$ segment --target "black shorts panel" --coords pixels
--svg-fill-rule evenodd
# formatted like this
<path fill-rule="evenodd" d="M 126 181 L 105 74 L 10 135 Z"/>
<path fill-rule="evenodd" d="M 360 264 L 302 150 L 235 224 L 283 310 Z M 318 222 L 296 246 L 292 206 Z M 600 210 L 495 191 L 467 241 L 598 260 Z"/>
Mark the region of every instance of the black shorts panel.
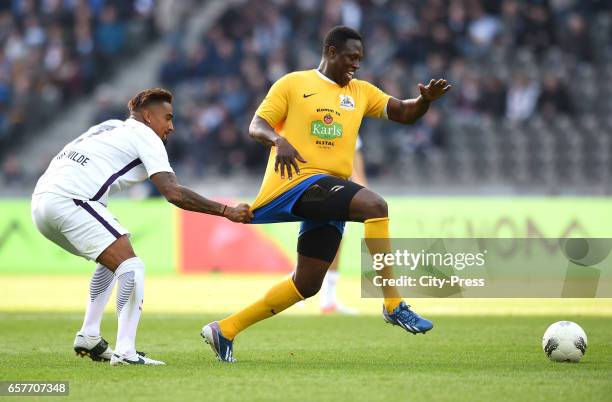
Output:
<path fill-rule="evenodd" d="M 292 213 L 305 219 L 326 221 L 331 220 L 345 221 L 349 220 L 349 208 L 351 201 L 357 192 L 365 187 L 353 182 L 332 176 L 325 176 L 307 188 L 293 206 Z"/>
<path fill-rule="evenodd" d="M 314 228 L 300 235 L 298 239 L 297 250 L 298 253 L 303 256 L 319 259 L 327 262 L 332 263 L 335 257 L 341 241 L 342 235 L 335 226 L 329 225 L 326 225 Z"/>

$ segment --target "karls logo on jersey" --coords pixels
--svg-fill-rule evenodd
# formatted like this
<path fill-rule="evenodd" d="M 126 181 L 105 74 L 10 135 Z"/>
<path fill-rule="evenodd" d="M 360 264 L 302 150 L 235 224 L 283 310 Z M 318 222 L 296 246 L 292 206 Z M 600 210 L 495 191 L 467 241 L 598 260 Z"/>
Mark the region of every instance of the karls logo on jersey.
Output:
<path fill-rule="evenodd" d="M 347 95 L 339 95 L 340 99 L 340 108 L 346 110 L 354 110 L 355 108 L 355 104 L 354 100 L 351 96 Z"/>
<path fill-rule="evenodd" d="M 343 131 L 342 125 L 333 121 L 333 117 L 329 113 L 324 116 L 323 121 L 319 120 L 311 122 L 311 134 L 322 139 L 328 140 L 337 138 L 342 137 Z"/>

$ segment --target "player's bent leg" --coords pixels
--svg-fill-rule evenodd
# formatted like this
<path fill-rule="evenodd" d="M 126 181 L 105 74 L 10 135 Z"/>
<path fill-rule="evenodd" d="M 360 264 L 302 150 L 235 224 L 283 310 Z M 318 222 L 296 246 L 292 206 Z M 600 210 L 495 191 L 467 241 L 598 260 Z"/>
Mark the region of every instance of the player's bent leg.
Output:
<path fill-rule="evenodd" d="M 111 244 L 103 250 L 101 254 L 97 257 L 96 261 L 106 267 L 114 273 L 120 265 L 127 260 L 136 257 L 134 251 L 127 235 L 123 235 L 119 237 Z"/>
<path fill-rule="evenodd" d="M 259 321 L 269 318 L 281 312 L 299 301 L 316 294 L 320 288 L 323 278 L 328 267 L 335 255 L 341 236 L 335 227 L 328 225 L 323 225 L 307 231 L 302 234 L 298 241 L 298 266 L 293 277 L 284 280 L 274 286 L 259 300 L 242 310 L 222 320 L 209 323 L 202 328 L 201 335 L 210 346 L 220 361 L 227 362 L 234 362 L 233 347 L 233 339 L 243 330 Z"/>
<path fill-rule="evenodd" d="M 332 176 L 325 176 L 314 183 L 305 191 L 293 206 L 292 213 L 307 220 L 306 225 L 312 228 L 313 223 L 324 221 L 330 222 L 341 234 L 345 221 L 349 219 L 349 206 L 354 196 L 364 188 L 359 184 Z M 323 280 L 320 305 L 323 313 L 339 312 L 349 314 L 357 314 L 356 310 L 343 307 L 336 299 L 336 285 L 338 276 L 337 267 L 337 249 L 336 254 Z M 324 260 L 328 261 L 330 256 L 325 256 Z"/>
<path fill-rule="evenodd" d="M 367 219 L 364 223 L 364 236 L 366 244 L 371 255 L 391 253 L 391 245 L 389 237 L 389 219 L 385 217 L 383 218 L 377 218 Z M 384 303 L 387 310 L 392 311 L 399 306 L 401 299 L 399 292 L 395 286 L 384 286 L 382 289 L 383 295 L 385 299 Z M 379 271 L 381 276 L 386 279 L 393 278 L 393 266 L 387 264 Z"/>
<path fill-rule="evenodd" d="M 362 188 L 353 196 L 349 205 L 349 209 L 348 213 L 350 221 L 364 222 L 369 219 L 380 218 L 388 218 L 388 206 L 385 200 L 381 196 L 366 188 Z"/>
<path fill-rule="evenodd" d="M 311 297 L 319 292 L 328 269 L 335 257 L 342 239 L 342 235 L 336 226 L 325 224 L 312 227 L 302 233 L 298 239 L 297 252 L 298 250 L 298 262 L 294 278 L 295 283 L 298 290 L 305 298 Z"/>
<path fill-rule="evenodd" d="M 118 323 L 116 347 L 111 360 L 111 365 L 137 364 L 154 365 L 160 365 L 165 363 L 144 356 L 136 352 L 135 340 L 138 326 L 141 315 L 144 296 L 144 286 L 145 266 L 143 261 L 135 255 L 128 237 L 124 235 L 119 237 L 98 256 L 97 261 L 114 272 L 117 282 L 117 307 Z"/>
<path fill-rule="evenodd" d="M 390 252 L 391 248 L 389 237 L 389 228 L 388 207 L 386 201 L 379 195 L 365 188 L 356 193 L 351 202 L 349 208 L 349 219 L 364 222 L 364 237 L 369 250 L 372 255 L 382 253 L 386 253 Z M 396 288 L 391 286 L 387 286 L 382 289 L 385 300 L 385 308 L 391 312 L 400 305 L 401 298 Z M 388 266 L 381 269 L 381 277 L 390 279 L 393 275 L 392 267 Z"/>
<path fill-rule="evenodd" d="M 377 194 L 367 189 L 362 189 L 352 199 L 349 210 L 350 219 L 364 221 L 364 237 L 368 248 L 371 254 L 383 254 L 391 252 L 388 211 L 387 203 Z M 411 310 L 409 306 L 402 299 L 396 287 L 392 286 L 386 286 L 382 289 L 384 298 L 383 311 L 383 317 L 386 322 L 399 326 L 411 333 L 425 333 L 433 328 L 432 322 L 420 316 Z M 383 278 L 393 278 L 393 266 L 386 266 L 379 272 Z"/>
<path fill-rule="evenodd" d="M 81 356 L 88 356 L 97 361 L 112 361 L 114 353 L 118 350 L 113 351 L 106 340 L 100 336 L 99 330 L 104 310 L 118 277 L 116 271 L 122 262 L 136 257 L 128 237 L 125 233 L 117 238 L 96 257 L 98 264 L 90 282 L 90 299 L 87 308 L 82 329 L 77 333 L 74 344 L 75 353 Z M 99 337 L 99 342 L 94 348 L 90 347 Z M 106 349 L 102 354 L 98 353 L 104 344 Z M 118 294 L 122 291 L 121 282 L 119 282 Z M 120 323 L 119 328 L 123 328 Z"/>
<path fill-rule="evenodd" d="M 144 298 L 144 279 L 145 267 L 143 262 L 139 257 L 134 257 L 126 260 L 121 263 L 115 272 L 117 277 L 118 284 L 117 297 L 117 310 L 118 320 L 117 341 L 115 351 L 111 360 L 111 365 L 130 364 L 163 365 L 163 362 L 155 360 L 139 355 L 136 351 L 135 341 L 138 326 L 142 310 L 142 305 Z"/>
<path fill-rule="evenodd" d="M 143 261 L 137 257 L 133 257 L 122 262 L 115 272 L 117 277 L 118 286 L 117 293 L 117 311 L 118 319 L 117 342 L 115 351 L 111 359 L 110 365 L 165 365 L 164 362 L 152 359 L 146 356 L 142 353 L 136 351 L 135 341 L 138 326 L 142 310 L 142 305 L 144 298 L 144 279 L 145 267 Z"/>
<path fill-rule="evenodd" d="M 332 219 L 364 222 L 366 244 L 372 254 L 390 252 L 388 205 L 382 197 L 368 189 L 353 183 L 332 176 L 328 176 L 315 183 L 307 189 L 293 207 L 293 211 L 296 215 L 313 220 Z M 415 315 L 402 300 L 397 289 L 391 286 L 383 287 L 384 305 L 384 311 L 389 312 L 384 316 L 387 321 L 401 326 L 405 329 L 416 332 L 425 332 L 431 328 L 431 321 L 420 321 L 418 325 L 413 322 Z M 393 278 L 393 266 L 386 266 L 381 271 L 382 278 Z"/>
<path fill-rule="evenodd" d="M 237 334 L 255 323 L 279 313 L 299 301 L 304 299 L 301 294 L 297 290 L 292 278 L 287 278 L 275 285 L 266 292 L 262 298 L 244 309 L 227 317 L 222 320 L 213 322 L 206 325 L 202 328 L 201 335 L 211 347 L 220 361 L 229 362 L 234 362 L 233 351 L 233 340 Z"/>
<path fill-rule="evenodd" d="M 74 348 L 79 356 L 89 356 L 95 360 L 112 360 L 113 351 L 99 333 L 99 329 L 104 307 L 110 296 L 116 278 L 120 276 L 120 267 L 129 260 L 137 259 L 127 236 L 128 231 L 120 225 L 111 213 L 100 203 L 72 199 L 51 194 L 32 198 L 32 218 L 38 229 L 43 235 L 69 252 L 99 263 L 90 283 L 90 300 L 82 328 L 75 337 Z M 127 271 L 134 271 L 134 286 L 129 286 L 134 294 L 126 304 L 137 304 L 131 299 L 142 299 L 143 288 L 144 266 L 140 260 L 141 269 L 130 263 Z M 119 332 L 128 334 L 135 331 L 141 311 L 137 307 L 136 314 L 131 314 L 122 321 L 120 316 Z M 118 294 L 126 293 L 126 288 L 131 282 L 120 280 L 120 288 Z M 154 361 L 140 354 L 147 365 Z M 141 359 L 136 359 L 133 363 L 141 364 Z M 118 340 L 125 337 L 118 336 Z"/>
<path fill-rule="evenodd" d="M 293 279 L 297 289 L 305 299 L 309 298 L 317 294 L 321 288 L 325 276 L 330 263 L 324 260 L 305 256 L 298 254 L 298 262 L 296 270 L 293 276 Z"/>
<path fill-rule="evenodd" d="M 80 332 L 88 336 L 99 336 L 101 320 L 105 307 L 109 299 L 115 284 L 116 278 L 114 273 L 102 264 L 98 264 L 94 272 L 90 281 L 89 292 L 89 300 L 84 321 Z"/>
<path fill-rule="evenodd" d="M 116 239 L 96 218 L 71 199 L 51 194 L 44 194 L 32 197 L 32 218 L 37 228 L 46 238 L 72 254 L 89 259 L 95 258 L 97 250 L 102 251 L 108 244 L 112 244 Z M 108 343 L 100 334 L 100 326 L 105 306 L 109 299 L 115 282 L 115 276 L 113 272 L 102 265 L 97 265 L 90 282 L 88 304 L 82 328 L 76 334 L 73 344 L 73 348 L 77 356 L 90 358 L 95 361 L 110 361 L 113 352 Z M 122 227 L 111 227 L 116 232 L 127 232 Z M 98 248 L 91 248 L 91 240 L 95 241 Z"/>

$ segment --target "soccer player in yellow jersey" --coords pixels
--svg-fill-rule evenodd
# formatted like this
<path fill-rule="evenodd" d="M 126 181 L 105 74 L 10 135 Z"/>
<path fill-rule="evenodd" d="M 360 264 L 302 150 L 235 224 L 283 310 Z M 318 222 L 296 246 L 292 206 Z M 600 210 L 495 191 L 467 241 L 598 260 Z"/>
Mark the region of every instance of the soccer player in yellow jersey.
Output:
<path fill-rule="evenodd" d="M 391 97 L 370 83 L 354 78 L 364 54 L 361 35 L 353 29 L 341 26 L 329 31 L 324 40 L 322 61 L 317 69 L 289 73 L 275 82 L 256 112 L 249 129 L 252 138 L 272 148 L 260 192 L 252 206 L 254 217 L 250 223 L 303 222 L 299 233 L 297 266 L 293 275 L 272 287 L 262 298 L 244 309 L 222 320 L 205 325 L 201 333 L 221 361 L 233 362 L 233 341 L 236 335 L 250 325 L 279 313 L 294 304 L 317 293 L 341 241 L 345 221 L 364 222 L 366 243 L 371 253 L 390 252 L 388 207 L 385 200 L 377 194 L 349 180 L 358 132 L 363 117 L 385 118 L 404 124 L 414 123 L 427 112 L 431 102 L 444 95 L 450 88 L 445 79 L 431 80 L 428 85 L 418 84 L 420 96 L 415 99 L 401 100 Z M 415 334 L 428 332 L 434 325 L 411 310 L 394 287 L 382 288 L 384 297 L 383 316 L 386 321 Z M 392 277 L 392 266 L 387 266 L 381 271 L 382 277 Z"/>

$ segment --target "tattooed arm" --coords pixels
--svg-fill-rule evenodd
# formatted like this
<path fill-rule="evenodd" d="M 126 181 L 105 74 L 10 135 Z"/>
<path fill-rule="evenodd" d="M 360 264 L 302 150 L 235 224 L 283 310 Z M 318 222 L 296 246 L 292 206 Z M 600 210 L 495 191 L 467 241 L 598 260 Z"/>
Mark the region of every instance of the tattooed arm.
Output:
<path fill-rule="evenodd" d="M 182 209 L 213 215 L 223 216 L 232 221 L 245 223 L 250 221 L 253 217 L 248 204 L 239 204 L 234 207 L 225 205 L 203 197 L 190 189 L 179 184 L 175 174 L 170 172 L 160 172 L 151 176 L 151 180 L 162 195 L 171 203 Z"/>

